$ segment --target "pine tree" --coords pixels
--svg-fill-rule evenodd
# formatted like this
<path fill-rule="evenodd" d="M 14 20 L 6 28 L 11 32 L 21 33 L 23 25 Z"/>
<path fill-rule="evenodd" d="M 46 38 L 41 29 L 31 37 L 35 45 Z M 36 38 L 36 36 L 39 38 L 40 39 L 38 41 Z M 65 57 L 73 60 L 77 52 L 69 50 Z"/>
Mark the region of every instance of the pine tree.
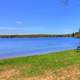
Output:
<path fill-rule="evenodd" d="M 79 34 L 80 32 L 80 27 L 79 29 Z"/>

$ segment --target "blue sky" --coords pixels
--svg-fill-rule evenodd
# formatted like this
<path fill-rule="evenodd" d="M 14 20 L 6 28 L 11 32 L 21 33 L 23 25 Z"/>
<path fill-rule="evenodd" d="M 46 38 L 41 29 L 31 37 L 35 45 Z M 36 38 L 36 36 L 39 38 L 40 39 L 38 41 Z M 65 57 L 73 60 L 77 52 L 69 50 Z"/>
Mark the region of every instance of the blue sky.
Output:
<path fill-rule="evenodd" d="M 36 33 L 41 34 L 41 33 L 48 34 L 55 34 L 70 33 L 74 32 L 78 30 L 80 26 L 80 0 L 69 0 L 68 4 L 64 5 L 65 4 L 61 3 L 61 0 L 0 0 L 0 34 L 23 34 L 21 33 L 28 34 L 38 34 Z"/>

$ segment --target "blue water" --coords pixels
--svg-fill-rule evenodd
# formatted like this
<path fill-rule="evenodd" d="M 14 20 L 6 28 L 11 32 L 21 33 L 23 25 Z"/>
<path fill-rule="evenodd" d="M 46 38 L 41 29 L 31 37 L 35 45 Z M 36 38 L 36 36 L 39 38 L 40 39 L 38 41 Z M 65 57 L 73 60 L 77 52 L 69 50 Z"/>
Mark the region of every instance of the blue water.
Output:
<path fill-rule="evenodd" d="M 61 51 L 66 50 L 72 49 L 76 49 L 76 48 L 78 45 L 80 40 L 77 38 L 0 38 L 0 58 L 17 57 L 15 56 L 26 56 L 24 55 L 29 56 L 30 55 L 41 54 L 51 52 Z"/>

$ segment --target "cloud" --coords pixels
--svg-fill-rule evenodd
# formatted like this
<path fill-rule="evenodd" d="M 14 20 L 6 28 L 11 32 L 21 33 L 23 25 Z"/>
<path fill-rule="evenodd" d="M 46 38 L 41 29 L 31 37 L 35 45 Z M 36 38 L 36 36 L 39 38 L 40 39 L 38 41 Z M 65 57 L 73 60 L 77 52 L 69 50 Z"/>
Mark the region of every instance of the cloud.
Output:
<path fill-rule="evenodd" d="M 1 26 L 0 25 L 0 30 L 24 30 L 24 28 L 13 27 Z"/>
<path fill-rule="evenodd" d="M 22 24 L 22 21 L 16 21 L 16 24 Z"/>
<path fill-rule="evenodd" d="M 0 26 L 0 30 L 9 29 L 16 29 L 12 27 L 6 27 L 8 26 L 3 27 L 5 26 Z"/>

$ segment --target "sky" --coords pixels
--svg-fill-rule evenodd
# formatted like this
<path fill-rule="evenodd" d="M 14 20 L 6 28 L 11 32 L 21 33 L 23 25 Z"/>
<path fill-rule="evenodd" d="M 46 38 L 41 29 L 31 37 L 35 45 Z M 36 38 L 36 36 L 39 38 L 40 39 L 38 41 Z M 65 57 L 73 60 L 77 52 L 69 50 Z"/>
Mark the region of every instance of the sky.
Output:
<path fill-rule="evenodd" d="M 61 34 L 72 33 L 78 31 L 78 30 L 80 27 L 80 0 L 69 0 L 68 3 L 63 4 L 63 0 L 0 0 L 0 34 Z"/>

